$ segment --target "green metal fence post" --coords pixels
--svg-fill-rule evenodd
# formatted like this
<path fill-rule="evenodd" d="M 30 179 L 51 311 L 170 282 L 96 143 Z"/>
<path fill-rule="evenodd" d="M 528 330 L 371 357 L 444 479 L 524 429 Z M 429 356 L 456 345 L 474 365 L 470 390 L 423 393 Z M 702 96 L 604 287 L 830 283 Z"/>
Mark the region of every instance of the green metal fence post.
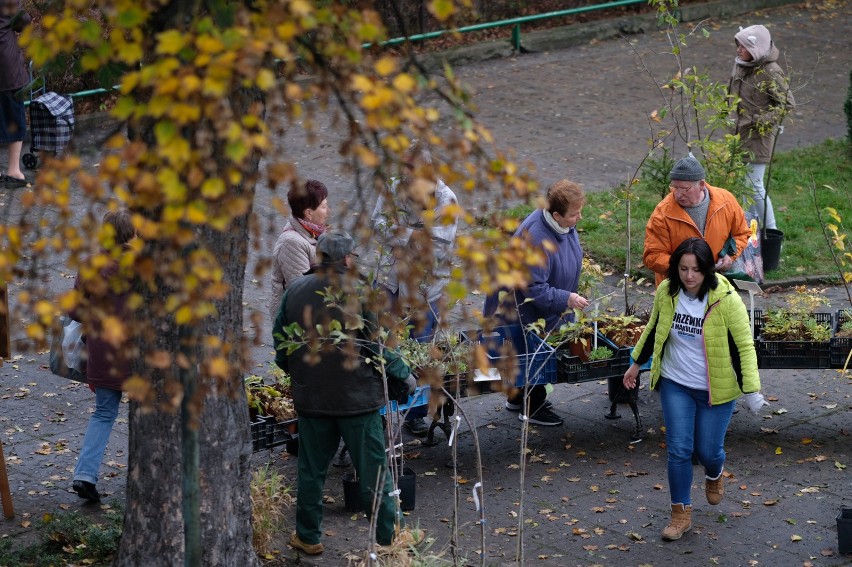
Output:
<path fill-rule="evenodd" d="M 520 24 L 515 24 L 512 28 L 511 40 L 514 51 L 518 54 L 521 50 L 521 37 Z"/>

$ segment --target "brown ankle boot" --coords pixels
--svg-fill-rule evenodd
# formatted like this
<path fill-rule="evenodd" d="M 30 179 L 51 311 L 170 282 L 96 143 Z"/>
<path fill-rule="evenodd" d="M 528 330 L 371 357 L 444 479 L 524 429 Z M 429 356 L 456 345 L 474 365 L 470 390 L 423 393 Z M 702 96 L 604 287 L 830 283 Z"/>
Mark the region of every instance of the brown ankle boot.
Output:
<path fill-rule="evenodd" d="M 692 507 L 681 504 L 671 504 L 672 516 L 669 525 L 664 528 L 662 532 L 662 539 L 668 541 L 672 541 L 680 539 L 682 535 L 691 528 L 691 521 Z"/>
<path fill-rule="evenodd" d="M 721 502 L 724 492 L 723 476 L 720 474 L 718 478 L 714 480 L 712 479 L 706 478 L 705 487 L 705 491 L 707 502 L 711 505 L 717 505 Z"/>

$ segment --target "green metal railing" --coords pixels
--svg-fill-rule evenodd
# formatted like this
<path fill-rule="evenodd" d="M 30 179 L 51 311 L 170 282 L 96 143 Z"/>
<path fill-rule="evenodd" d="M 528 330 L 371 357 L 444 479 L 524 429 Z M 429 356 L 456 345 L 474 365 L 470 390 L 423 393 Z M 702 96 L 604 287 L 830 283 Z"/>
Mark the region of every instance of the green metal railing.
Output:
<path fill-rule="evenodd" d="M 542 20 L 579 14 L 594 11 L 638 4 L 646 4 L 648 0 L 619 0 L 611 2 L 533 15 L 466 26 L 451 30 L 442 30 L 391 39 L 380 43 L 381 46 L 397 45 L 409 41 L 419 41 L 437 38 L 449 33 L 464 33 L 502 27 L 513 26 L 511 39 L 513 47 L 516 51 L 521 51 L 521 35 L 520 28 L 521 24 Z M 371 44 L 365 44 L 366 48 Z"/>
<path fill-rule="evenodd" d="M 465 26 L 451 30 L 441 30 L 403 37 L 394 38 L 381 42 L 380 46 L 391 46 L 409 42 L 414 42 L 437 38 L 450 33 L 466 33 L 495 28 L 512 26 L 511 44 L 514 50 L 519 52 L 522 50 L 520 25 L 528 23 L 543 20 L 574 15 L 589 12 L 639 4 L 646 4 L 648 0 L 618 0 L 610 2 L 514 18 Z M 72 98 L 79 98 L 110 93 L 120 88 L 117 84 L 109 89 L 103 88 L 86 90 L 66 95 Z M 367 43 L 362 46 L 368 48 L 373 44 Z M 26 101 L 27 106 L 31 101 Z"/>

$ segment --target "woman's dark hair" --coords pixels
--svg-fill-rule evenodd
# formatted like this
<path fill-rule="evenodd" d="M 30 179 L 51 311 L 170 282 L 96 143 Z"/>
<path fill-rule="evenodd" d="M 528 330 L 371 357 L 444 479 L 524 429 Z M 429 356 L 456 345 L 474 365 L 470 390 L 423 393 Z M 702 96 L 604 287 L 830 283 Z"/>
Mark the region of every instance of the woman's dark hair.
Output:
<path fill-rule="evenodd" d="M 668 273 L 669 285 L 669 292 L 672 297 L 676 296 L 683 287 L 679 274 L 679 263 L 684 254 L 694 254 L 699 270 L 705 277 L 697 295 L 702 299 L 711 289 L 715 289 L 718 284 L 716 276 L 714 256 L 710 247 L 703 238 L 693 237 L 685 240 L 677 247 L 670 257 Z"/>
<path fill-rule="evenodd" d="M 126 209 L 119 209 L 114 211 L 110 211 L 105 214 L 102 220 L 102 224 L 111 224 L 114 230 L 114 241 L 117 246 L 122 246 L 131 240 L 136 236 L 136 230 L 133 224 L 131 213 Z"/>
<path fill-rule="evenodd" d="M 316 209 L 328 196 L 328 191 L 325 185 L 319 181 L 315 180 L 306 180 L 304 187 L 300 187 L 293 185 L 289 191 L 287 197 L 290 208 L 294 217 L 303 219 L 305 210 L 310 209 Z"/>

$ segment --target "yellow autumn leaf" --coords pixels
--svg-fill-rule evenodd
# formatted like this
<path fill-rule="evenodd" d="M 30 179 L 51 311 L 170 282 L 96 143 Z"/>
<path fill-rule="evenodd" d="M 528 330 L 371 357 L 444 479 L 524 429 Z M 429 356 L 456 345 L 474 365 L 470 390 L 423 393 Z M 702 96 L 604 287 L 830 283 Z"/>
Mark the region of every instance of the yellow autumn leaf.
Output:
<path fill-rule="evenodd" d="M 203 81 L 204 87 L 203 91 L 205 95 L 217 97 L 215 96 L 223 97 L 227 95 L 229 85 L 228 81 L 213 79 L 215 78 L 207 77 Z"/>
<path fill-rule="evenodd" d="M 226 188 L 223 180 L 219 178 L 209 178 L 204 181 L 201 188 L 201 193 L 205 198 L 214 199 L 221 197 L 225 192 Z"/>
<path fill-rule="evenodd" d="M 177 54 L 185 45 L 185 38 L 178 30 L 169 30 L 157 35 L 158 43 L 156 49 L 156 53 L 160 54 L 173 55 Z"/>
<path fill-rule="evenodd" d="M 138 376 L 133 376 L 122 383 L 122 388 L 127 394 L 129 399 L 137 401 L 141 401 L 145 400 L 150 390 L 150 385 L 148 381 Z"/>
<path fill-rule="evenodd" d="M 53 303 L 45 300 L 39 300 L 33 308 L 35 313 L 43 320 L 49 320 L 54 315 L 55 309 Z"/>
<path fill-rule="evenodd" d="M 428 10 L 437 19 L 442 22 L 446 20 L 454 14 L 456 10 L 454 2 L 451 0 L 432 0 L 428 5 Z"/>
<path fill-rule="evenodd" d="M 176 166 L 179 166 L 185 163 L 189 160 L 191 150 L 189 142 L 185 139 L 180 137 L 176 137 L 167 144 L 161 145 L 158 154 Z"/>
<path fill-rule="evenodd" d="M 256 78 L 256 83 L 259 88 L 266 91 L 271 90 L 275 85 L 275 76 L 272 70 L 264 68 L 259 71 Z"/>
<path fill-rule="evenodd" d="M 138 63 L 142 59 L 143 53 L 141 45 L 134 43 L 129 43 L 122 45 L 118 51 L 119 59 L 126 64 L 131 65 Z"/>
<path fill-rule="evenodd" d="M 46 336 L 45 329 L 41 324 L 35 323 L 29 323 L 26 328 L 26 333 L 28 338 L 36 340 L 44 340 Z"/>
<path fill-rule="evenodd" d="M 217 378 L 224 379 L 228 377 L 230 366 L 227 360 L 223 357 L 216 357 L 209 361 L 208 367 L 210 375 Z"/>
<path fill-rule="evenodd" d="M 781 448 L 782 447 L 776 447 L 775 452 L 776 455 L 781 455 L 783 452 Z"/>
<path fill-rule="evenodd" d="M 224 48 L 223 43 L 217 38 L 206 35 L 197 38 L 196 45 L 201 52 L 211 54 L 220 53 Z"/>
<path fill-rule="evenodd" d="M 227 144 L 226 147 L 226 154 L 228 158 L 237 163 L 241 163 L 248 155 L 250 149 L 241 141 L 235 141 Z"/>
<path fill-rule="evenodd" d="M 802 536 L 797 535 L 793 534 L 795 535 L 791 535 L 790 540 L 793 542 L 798 542 L 803 540 Z"/>
<path fill-rule="evenodd" d="M 101 338 L 114 347 L 118 348 L 123 344 L 127 337 L 126 329 L 124 323 L 116 316 L 111 315 L 105 317 L 102 322 Z"/>
<path fill-rule="evenodd" d="M 73 291 L 68 293 L 61 295 L 59 299 L 59 311 L 66 313 L 68 312 L 76 306 L 78 298 L 77 292 Z"/>
<path fill-rule="evenodd" d="M 362 146 L 358 146 L 356 149 L 356 152 L 360 160 L 364 166 L 369 168 L 376 167 L 380 162 L 379 158 L 373 151 L 366 147 Z"/>
<path fill-rule="evenodd" d="M 352 86 L 354 90 L 358 91 L 367 92 L 373 89 L 373 81 L 369 78 L 363 75 L 359 74 L 355 74 L 351 79 Z M 295 98 L 294 96 L 289 98 Z M 288 90 L 288 95 L 290 94 Z"/>
<path fill-rule="evenodd" d="M 203 203 L 193 202 L 186 210 L 186 221 L 192 224 L 199 225 L 205 224 L 208 220 L 208 217 L 206 213 L 206 207 L 204 207 Z"/>
<path fill-rule="evenodd" d="M 290 9 L 293 14 L 301 17 L 309 15 L 313 12 L 313 7 L 311 3 L 306 0 L 293 0 L 290 4 Z"/>
<path fill-rule="evenodd" d="M 391 74 L 396 71 L 397 67 L 397 62 L 395 58 L 390 56 L 383 56 L 376 62 L 375 67 L 376 72 L 381 76 L 385 77 Z"/>
<path fill-rule="evenodd" d="M 192 321 L 192 309 L 188 306 L 184 306 L 179 308 L 175 314 L 175 322 L 179 325 L 184 325 Z"/>
<path fill-rule="evenodd" d="M 295 37 L 298 32 L 296 25 L 291 21 L 287 21 L 275 27 L 275 31 L 279 39 L 286 42 Z"/>

